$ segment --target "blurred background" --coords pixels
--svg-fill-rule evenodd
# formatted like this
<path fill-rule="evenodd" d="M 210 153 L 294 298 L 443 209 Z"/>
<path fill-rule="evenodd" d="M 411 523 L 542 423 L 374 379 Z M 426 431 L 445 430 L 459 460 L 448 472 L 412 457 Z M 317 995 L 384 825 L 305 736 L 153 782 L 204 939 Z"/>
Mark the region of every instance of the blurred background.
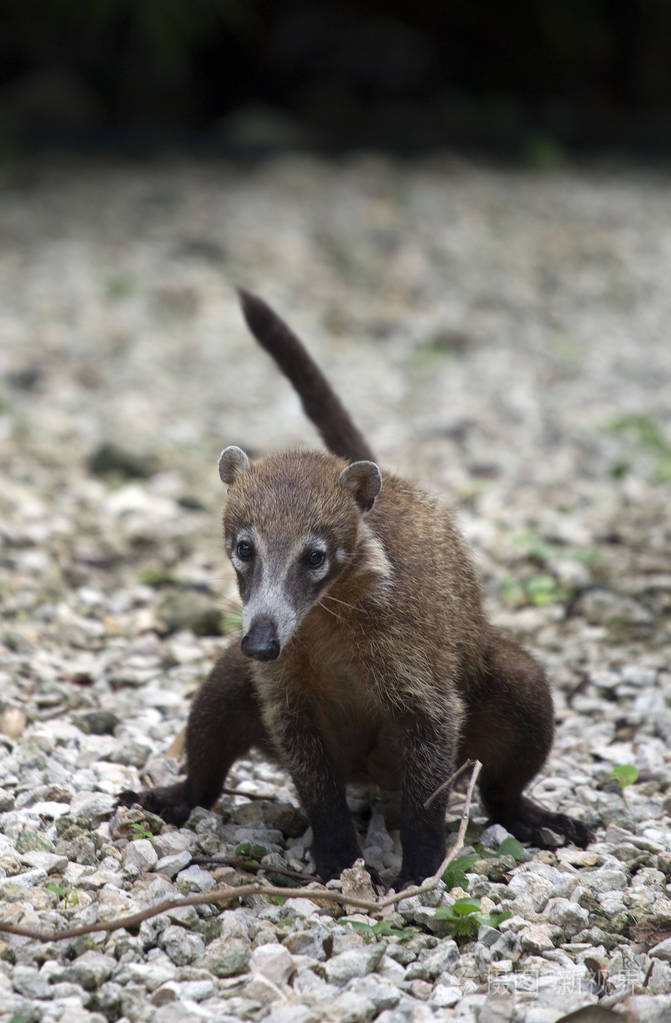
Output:
<path fill-rule="evenodd" d="M 248 155 L 295 147 L 331 151 L 360 146 L 411 152 L 444 145 L 551 164 L 563 154 L 605 151 L 666 156 L 671 146 L 671 6 L 664 0 L 522 0 L 514 4 L 469 0 L 363 3 L 250 0 L 4 0 L 0 41 L 0 151 L 54 147 L 116 147 L 129 152 L 146 152 L 171 143 L 198 150 Z"/>
<path fill-rule="evenodd" d="M 660 0 L 523 0 L 519 2 L 311 3 L 293 0 L 5 0 L 0 35 L 0 472 L 0 516 L 20 610 L 43 602 L 45 584 L 67 604 L 76 585 L 134 596 L 133 584 L 206 586 L 235 599 L 230 571 L 224 581 L 217 522 L 223 495 L 215 464 L 223 444 L 238 443 L 253 453 L 319 441 L 292 392 L 244 329 L 234 290 L 238 284 L 263 294 L 305 339 L 387 468 L 410 477 L 457 506 L 497 612 L 528 610 L 531 631 L 596 585 L 613 589 L 591 615 L 627 636 L 665 635 L 658 622 L 671 606 L 668 489 L 671 478 L 671 352 L 670 5 Z M 651 597 L 649 572 L 661 574 Z"/>

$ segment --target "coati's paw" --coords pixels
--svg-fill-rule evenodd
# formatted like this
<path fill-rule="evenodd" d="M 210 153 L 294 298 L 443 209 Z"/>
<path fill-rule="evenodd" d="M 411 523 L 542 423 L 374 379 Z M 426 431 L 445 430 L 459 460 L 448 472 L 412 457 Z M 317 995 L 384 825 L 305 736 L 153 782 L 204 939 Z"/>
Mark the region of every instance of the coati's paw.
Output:
<path fill-rule="evenodd" d="M 585 824 L 577 819 L 564 814 L 548 813 L 547 818 L 541 827 L 548 828 L 554 832 L 563 835 L 569 843 L 584 848 L 595 840 L 595 835 Z M 546 847 L 542 834 L 536 831 L 534 835 L 534 843 L 542 847 Z"/>
<path fill-rule="evenodd" d="M 130 790 L 125 790 L 120 793 L 117 801 L 118 805 L 129 807 L 137 804 L 146 810 L 161 817 L 166 823 L 181 825 L 186 821 L 191 811 L 192 807 L 187 799 L 185 783 L 180 782 L 173 785 L 144 790 L 137 792 Z"/>
<path fill-rule="evenodd" d="M 547 829 L 566 838 L 567 842 L 583 848 L 595 840 L 595 835 L 584 823 L 570 816 L 546 810 L 531 800 L 523 797 L 515 812 L 500 821 L 519 841 L 526 841 L 541 848 L 549 847 L 542 829 Z"/>

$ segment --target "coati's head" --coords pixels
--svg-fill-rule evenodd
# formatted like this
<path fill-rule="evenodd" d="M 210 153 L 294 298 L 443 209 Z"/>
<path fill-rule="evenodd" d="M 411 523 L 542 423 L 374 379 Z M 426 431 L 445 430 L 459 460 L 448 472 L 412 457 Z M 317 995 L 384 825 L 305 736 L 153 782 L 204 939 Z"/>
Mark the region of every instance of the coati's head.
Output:
<path fill-rule="evenodd" d="M 374 462 L 360 461 L 343 467 L 343 462 L 334 456 L 315 452 L 292 452 L 273 455 L 253 464 L 239 447 L 231 446 L 223 450 L 218 464 L 222 481 L 230 487 L 224 517 L 224 543 L 237 575 L 242 604 L 243 653 L 261 661 L 276 659 L 307 612 L 322 596 L 342 572 L 354 552 L 361 529 L 361 516 L 372 508 L 381 486 L 380 470 Z"/>

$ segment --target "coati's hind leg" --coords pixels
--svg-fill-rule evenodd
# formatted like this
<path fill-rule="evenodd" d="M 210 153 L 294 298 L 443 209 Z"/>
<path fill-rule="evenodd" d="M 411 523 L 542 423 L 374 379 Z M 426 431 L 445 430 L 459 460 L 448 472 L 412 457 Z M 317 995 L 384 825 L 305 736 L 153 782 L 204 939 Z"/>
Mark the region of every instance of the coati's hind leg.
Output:
<path fill-rule="evenodd" d="M 195 696 L 188 719 L 186 735 L 187 777 L 173 785 L 144 790 L 138 793 L 128 790 L 120 794 L 119 803 L 128 806 L 137 803 L 170 823 L 182 824 L 195 806 L 210 807 L 220 794 L 225 778 L 232 764 L 254 747 L 260 747 L 268 756 L 277 756 L 264 728 L 250 674 L 250 662 L 242 653 L 237 640 L 224 652 Z"/>
<path fill-rule="evenodd" d="M 545 843 L 540 829 L 547 828 L 565 836 L 568 841 L 583 848 L 595 837 L 582 822 L 566 815 L 548 811 L 523 794 L 523 790 L 541 768 L 551 748 L 554 727 L 552 697 L 543 669 L 521 647 L 493 630 L 482 677 L 474 686 L 462 746 L 462 756 L 477 758 L 484 764 L 480 777 L 480 790 L 484 806 L 494 822 L 500 823 L 519 839 L 542 847 Z"/>

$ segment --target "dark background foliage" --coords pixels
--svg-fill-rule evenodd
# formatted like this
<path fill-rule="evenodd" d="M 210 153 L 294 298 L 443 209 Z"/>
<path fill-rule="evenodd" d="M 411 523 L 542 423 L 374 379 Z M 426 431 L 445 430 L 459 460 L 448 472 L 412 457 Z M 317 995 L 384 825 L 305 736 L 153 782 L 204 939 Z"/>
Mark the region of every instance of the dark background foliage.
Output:
<path fill-rule="evenodd" d="M 411 151 L 434 145 L 458 145 L 513 154 L 532 148 L 540 158 L 556 149 L 609 148 L 665 152 L 670 148 L 671 48 L 671 5 L 665 0 L 520 0 L 514 4 L 490 0 L 390 0 L 386 3 L 286 0 L 6 0 L 0 43 L 0 134 L 5 145 L 117 145 L 146 149 L 169 140 L 217 149 L 252 149 L 300 144 L 325 149 L 367 144 Z"/>

